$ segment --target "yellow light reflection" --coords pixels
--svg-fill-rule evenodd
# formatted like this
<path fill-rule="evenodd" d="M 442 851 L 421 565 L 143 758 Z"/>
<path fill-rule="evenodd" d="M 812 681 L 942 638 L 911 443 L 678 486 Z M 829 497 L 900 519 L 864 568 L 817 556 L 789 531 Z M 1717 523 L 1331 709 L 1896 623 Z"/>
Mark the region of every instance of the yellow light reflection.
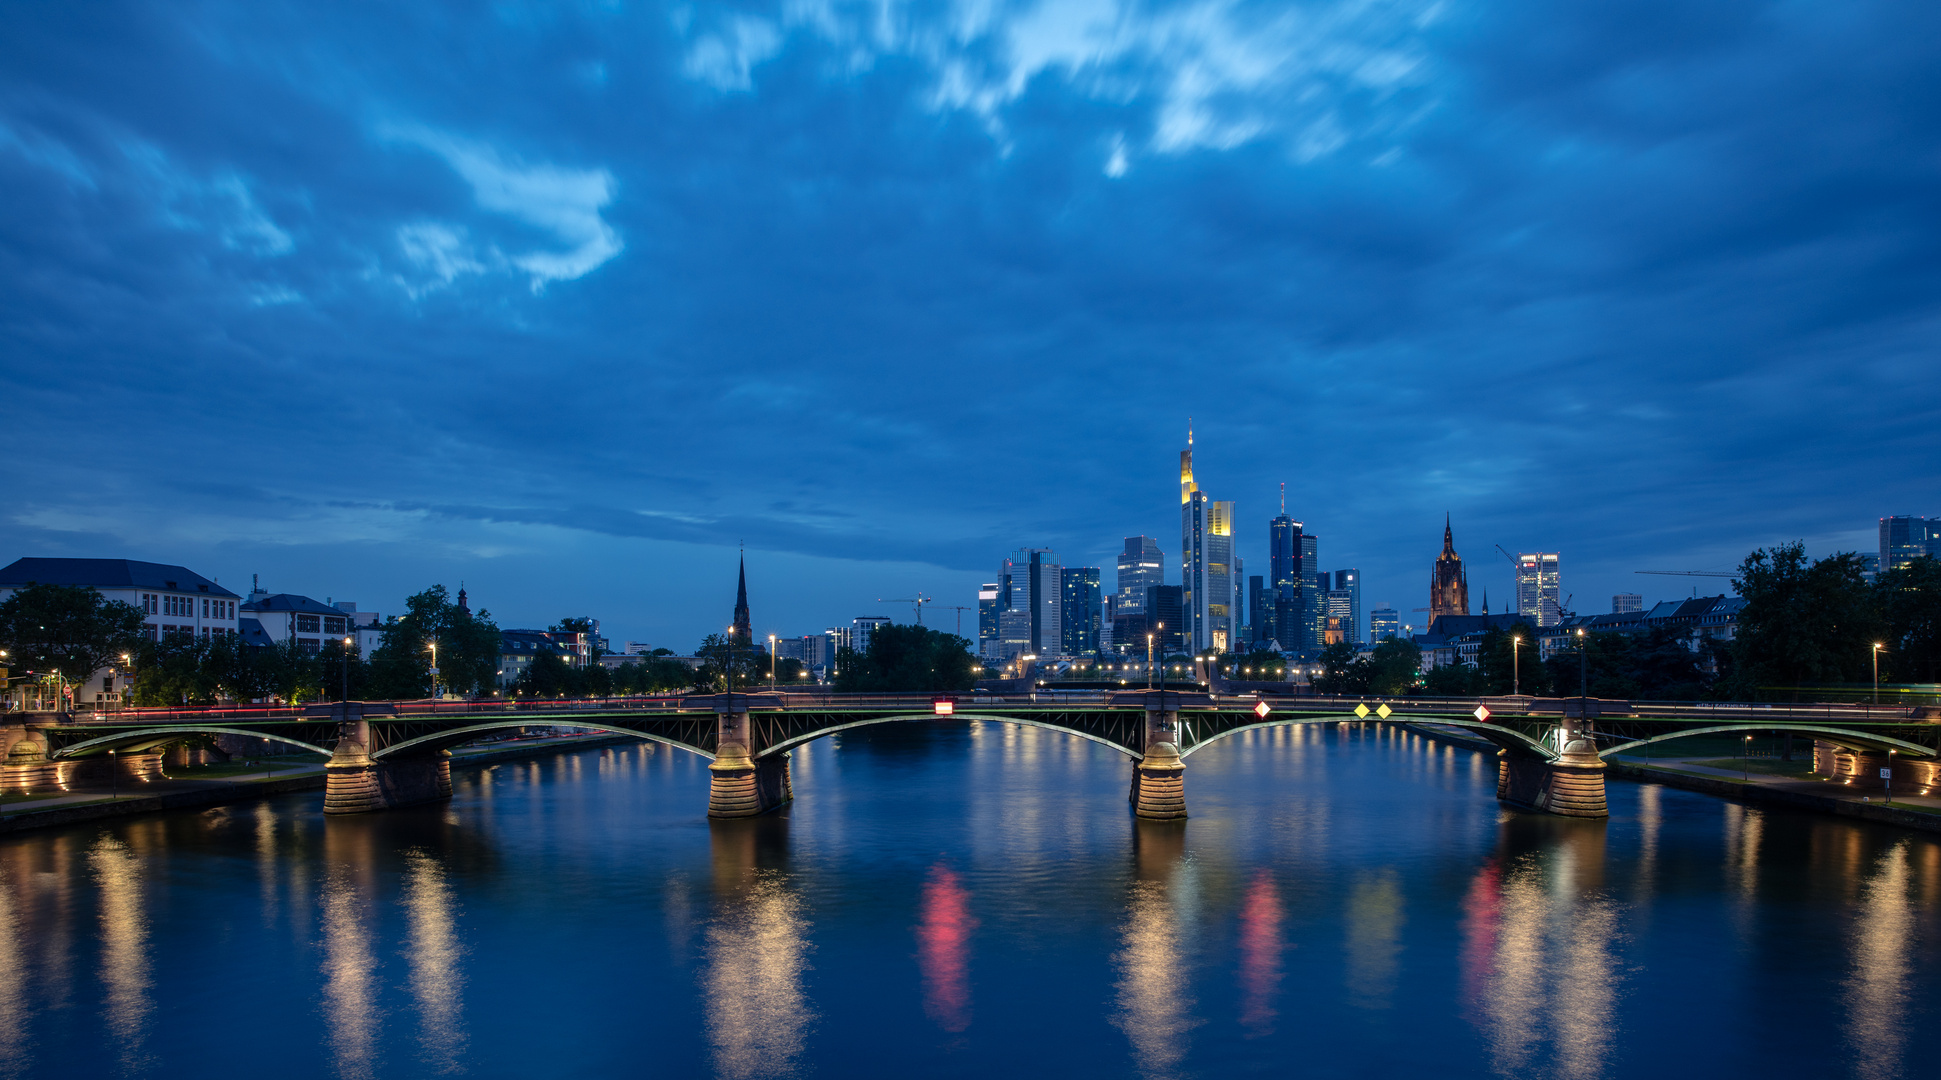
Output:
<path fill-rule="evenodd" d="M 1391 1006 L 1401 949 L 1400 932 L 1404 921 L 1403 900 L 1396 873 L 1391 867 L 1362 877 L 1353 887 L 1347 913 L 1347 986 L 1350 1002 L 1360 1008 L 1383 1009 Z"/>
<path fill-rule="evenodd" d="M 717 1076 L 730 1080 L 793 1075 L 814 1016 L 802 986 L 809 948 L 800 899 L 789 890 L 785 876 L 776 871 L 752 871 L 745 892 L 726 899 L 716 919 L 708 926 L 702 982 L 706 1005 L 706 1020 Z"/>
<path fill-rule="evenodd" d="M 463 951 L 457 932 L 454 899 L 441 862 L 421 851 L 410 851 L 405 855 L 404 900 L 409 926 L 409 940 L 406 955 L 410 970 L 410 988 L 419 1013 L 421 1057 L 439 1075 L 463 1071 L 468 1038 L 462 1023 Z"/>
<path fill-rule="evenodd" d="M 136 1071 L 146 1062 L 144 1047 L 148 1018 L 153 1010 L 152 979 L 147 951 L 148 930 L 139 860 L 119 839 L 104 835 L 88 853 L 89 864 L 100 898 L 99 918 L 102 932 L 101 976 L 107 990 L 104 1018 L 124 1071 Z"/>
<path fill-rule="evenodd" d="M 1131 886 L 1126 919 L 1121 930 L 1121 950 L 1112 958 L 1120 976 L 1117 984 L 1119 1009 L 1112 1022 L 1124 1032 L 1132 1046 L 1135 1069 L 1148 1080 L 1169 1080 L 1180 1075 L 1180 1067 L 1188 1049 L 1187 1033 L 1201 1022 L 1191 1014 L 1196 1001 L 1188 995 L 1187 951 L 1182 938 L 1181 898 L 1172 892 L 1188 893 L 1193 883 L 1177 870 L 1183 851 L 1183 831 L 1176 824 L 1138 822 L 1135 833 L 1137 878 Z"/>
<path fill-rule="evenodd" d="M 1899 842 L 1878 860 L 1862 892 L 1854 935 L 1853 971 L 1846 984 L 1848 1019 L 1846 1032 L 1853 1056 L 1855 1075 L 1867 1080 L 1882 1080 L 1902 1076 L 1912 970 L 1910 943 L 1917 938 L 1916 907 L 1911 901 L 1906 841 Z"/>
<path fill-rule="evenodd" d="M 338 866 L 325 876 L 322 899 L 324 963 L 324 1010 L 327 1032 L 338 1075 L 346 1080 L 366 1080 L 374 1075 L 374 1055 L 378 1024 L 376 1010 L 375 961 L 365 917 L 365 905 L 349 870 Z"/>

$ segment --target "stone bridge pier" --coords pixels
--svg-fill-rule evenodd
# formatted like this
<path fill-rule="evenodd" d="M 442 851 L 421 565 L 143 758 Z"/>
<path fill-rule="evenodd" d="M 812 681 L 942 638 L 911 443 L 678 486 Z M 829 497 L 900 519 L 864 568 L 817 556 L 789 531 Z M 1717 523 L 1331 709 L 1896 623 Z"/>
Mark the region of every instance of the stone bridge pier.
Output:
<path fill-rule="evenodd" d="M 1187 816 L 1183 790 L 1184 765 L 1177 745 L 1179 719 L 1177 695 L 1159 691 L 1148 698 L 1145 716 L 1144 755 L 1134 763 L 1130 799 L 1137 817 L 1150 820 L 1184 820 Z"/>
<path fill-rule="evenodd" d="M 370 755 L 370 731 L 362 703 L 352 701 L 332 706 L 332 714 L 338 721 L 337 740 L 331 759 L 327 762 L 324 812 L 331 815 L 360 813 L 451 799 L 450 751 L 442 750 L 376 762 Z"/>
<path fill-rule="evenodd" d="M 773 811 L 793 799 L 787 752 L 757 758 L 751 753 L 748 703 L 745 695 L 722 695 L 717 704 L 717 740 L 715 760 L 709 765 L 710 777 L 709 818 L 753 817 Z"/>
<path fill-rule="evenodd" d="M 1506 804 L 1562 816 L 1586 818 L 1608 818 L 1605 781 L 1606 765 L 1596 752 L 1589 734 L 1589 722 L 1581 717 L 1566 717 L 1559 733 L 1564 752 L 1554 761 L 1505 750 L 1498 751 L 1499 770 L 1497 798 Z"/>

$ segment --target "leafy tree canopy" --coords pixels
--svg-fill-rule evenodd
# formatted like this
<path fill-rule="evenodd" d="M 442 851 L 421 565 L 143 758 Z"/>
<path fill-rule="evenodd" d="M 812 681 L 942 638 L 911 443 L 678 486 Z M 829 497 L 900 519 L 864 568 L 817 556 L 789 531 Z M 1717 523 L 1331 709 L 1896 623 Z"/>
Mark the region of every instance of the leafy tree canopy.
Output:
<path fill-rule="evenodd" d="M 142 636 L 144 615 L 135 605 L 109 600 L 92 587 L 28 584 L 0 603 L 0 642 L 8 650 L 8 667 L 40 673 L 57 673 L 69 682 L 81 682 L 134 650 Z"/>
<path fill-rule="evenodd" d="M 892 624 L 880 626 L 871 632 L 869 650 L 861 655 L 848 648 L 838 651 L 836 687 L 841 692 L 929 692 L 966 691 L 974 688 L 978 664 L 967 639 L 921 626 Z"/>
<path fill-rule="evenodd" d="M 466 695 L 488 692 L 495 686 L 502 645 L 502 634 L 486 610 L 472 614 L 451 601 L 445 586 L 436 585 L 406 599 L 406 613 L 384 628 L 384 641 L 371 655 L 374 691 L 384 698 L 422 697 L 431 693 L 432 642 L 437 644 L 438 683 L 449 692 Z"/>

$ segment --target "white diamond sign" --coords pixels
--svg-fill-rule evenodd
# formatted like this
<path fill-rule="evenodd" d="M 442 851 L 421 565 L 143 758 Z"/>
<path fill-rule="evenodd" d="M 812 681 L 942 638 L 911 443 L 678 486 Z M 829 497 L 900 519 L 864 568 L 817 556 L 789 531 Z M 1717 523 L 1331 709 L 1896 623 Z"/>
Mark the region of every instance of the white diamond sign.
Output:
<path fill-rule="evenodd" d="M 1479 721 L 1487 722 L 1491 714 L 1486 706 L 1479 705 L 1473 714 Z"/>
<path fill-rule="evenodd" d="M 1258 701 L 1253 710 L 1256 716 L 1263 719 L 1268 716 L 1271 711 L 1270 705 L 1263 701 Z"/>
<path fill-rule="evenodd" d="M 1359 718 L 1366 718 L 1370 711 L 1365 704 L 1358 704 L 1354 712 Z"/>

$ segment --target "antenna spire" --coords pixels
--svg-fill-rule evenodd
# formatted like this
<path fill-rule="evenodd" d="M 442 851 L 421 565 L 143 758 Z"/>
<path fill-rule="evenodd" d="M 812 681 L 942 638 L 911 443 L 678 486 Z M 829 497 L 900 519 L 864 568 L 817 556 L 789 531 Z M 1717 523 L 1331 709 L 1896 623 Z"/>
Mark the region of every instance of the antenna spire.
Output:
<path fill-rule="evenodd" d="M 1280 514 L 1285 517 L 1285 482 L 1280 482 Z"/>

